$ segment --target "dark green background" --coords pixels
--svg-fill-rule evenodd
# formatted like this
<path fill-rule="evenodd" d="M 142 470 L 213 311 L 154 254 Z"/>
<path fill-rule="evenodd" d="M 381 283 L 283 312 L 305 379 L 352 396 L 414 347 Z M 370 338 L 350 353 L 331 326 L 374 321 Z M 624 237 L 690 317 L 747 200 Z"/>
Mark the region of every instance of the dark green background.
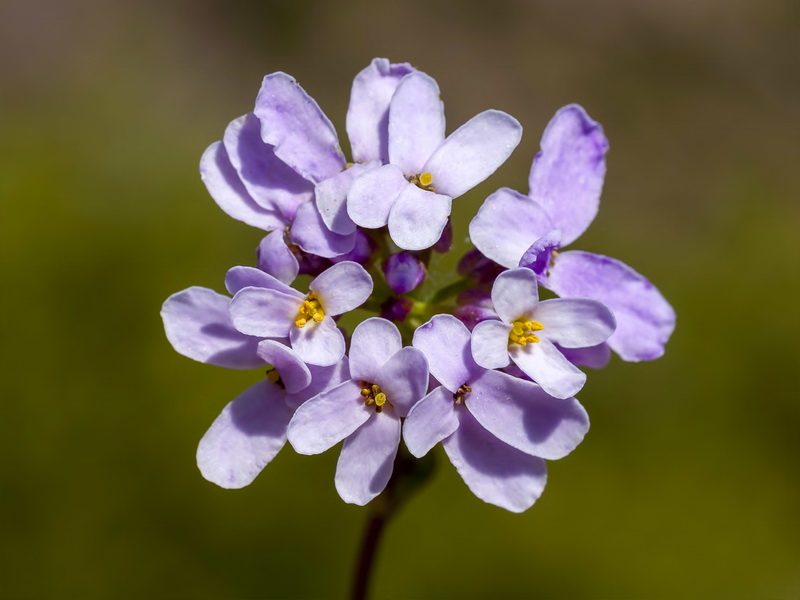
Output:
<path fill-rule="evenodd" d="M 798 407 L 800 254 L 800 64 L 797 2 L 755 0 L 562 2 L 510 0 L 463 2 L 302 2 L 8 0 L 0 7 L 0 206 L 2 290 L 2 418 L 0 595 L 9 598 L 285 598 L 343 597 L 366 510 L 342 503 L 333 487 L 336 452 L 303 458 L 286 449 L 247 490 L 224 491 L 203 480 L 194 466 L 195 444 L 226 402 L 262 375 L 204 366 L 177 355 L 165 341 L 158 311 L 167 295 L 194 284 L 220 289 L 228 266 L 252 263 L 260 232 L 227 218 L 210 200 L 196 172 L 200 155 L 232 119 L 251 109 L 262 75 L 279 69 L 295 75 L 343 133 L 351 78 L 375 56 L 411 62 L 439 80 L 451 131 L 478 111 L 496 107 L 517 116 L 525 128 L 523 143 L 496 175 L 455 205 L 455 238 L 464 250 L 467 224 L 484 197 L 501 184 L 525 191 L 528 167 L 548 118 L 563 104 L 579 101 L 604 127 L 612 145 L 600 215 L 575 247 L 618 257 L 651 278 L 678 310 L 678 325 L 664 359 L 632 365 L 615 359 L 605 371 L 593 372 L 579 397 L 592 415 L 592 431 L 571 457 L 550 464 L 549 487 L 534 508 L 519 516 L 482 503 L 468 491 L 441 452 L 437 476 L 392 523 L 376 568 L 375 598 L 797 598 L 800 594 L 800 411 Z"/>

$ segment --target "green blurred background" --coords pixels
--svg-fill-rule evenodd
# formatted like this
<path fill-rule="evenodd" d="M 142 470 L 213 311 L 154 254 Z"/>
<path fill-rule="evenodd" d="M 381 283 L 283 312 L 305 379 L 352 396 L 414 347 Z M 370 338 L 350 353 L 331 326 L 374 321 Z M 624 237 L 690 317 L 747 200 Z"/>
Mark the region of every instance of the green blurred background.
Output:
<path fill-rule="evenodd" d="M 563 103 L 580 102 L 604 127 L 612 145 L 600 216 L 575 247 L 621 258 L 654 281 L 678 311 L 678 326 L 664 359 L 632 365 L 615 359 L 605 371 L 593 372 L 579 397 L 592 415 L 593 429 L 572 456 L 550 464 L 549 489 L 532 509 L 519 516 L 482 503 L 469 492 L 441 452 L 437 476 L 391 523 L 375 571 L 375 598 L 800 598 L 800 408 L 798 404 L 800 256 L 800 10 L 793 0 L 547 2 L 543 0 L 348 2 L 189 0 L 5 0 L 0 8 L 0 151 L 3 405 L 0 476 L 0 595 L 9 598 L 343 598 L 366 512 L 339 500 L 332 482 L 338 451 L 303 458 L 286 449 L 247 490 L 224 491 L 205 481 L 194 467 L 195 444 L 224 405 L 262 373 L 234 372 L 195 363 L 174 353 L 164 337 L 158 311 L 167 295 L 194 284 L 221 289 L 224 271 L 234 264 L 252 264 L 260 233 L 225 216 L 209 198 L 197 174 L 200 155 L 232 119 L 251 109 L 263 75 L 280 69 L 294 75 L 325 110 L 343 136 L 350 81 L 375 55 L 413 63 L 439 80 L 450 130 L 487 107 L 507 110 L 527 131 L 515 155 L 489 181 L 457 205 L 456 238 L 463 250 L 467 224 L 484 197 L 501 184 L 525 191 L 528 169 L 546 121 Z"/>

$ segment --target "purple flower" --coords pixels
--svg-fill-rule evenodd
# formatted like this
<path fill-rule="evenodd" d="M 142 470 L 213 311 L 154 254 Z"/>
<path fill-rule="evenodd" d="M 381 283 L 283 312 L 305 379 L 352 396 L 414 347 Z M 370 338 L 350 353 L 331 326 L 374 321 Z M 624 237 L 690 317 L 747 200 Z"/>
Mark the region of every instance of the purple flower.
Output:
<path fill-rule="evenodd" d="M 497 371 L 484 369 L 475 362 L 470 351 L 470 333 L 462 323 L 451 315 L 437 315 L 414 332 L 413 347 L 421 350 L 427 359 L 431 375 L 441 384 L 412 408 L 404 423 L 404 439 L 410 452 L 417 457 L 423 456 L 440 440 L 449 458 L 471 491 L 482 500 L 514 512 L 521 512 L 529 508 L 542 493 L 546 480 L 545 459 L 557 459 L 567 455 L 580 443 L 589 427 L 588 415 L 575 398 L 556 399 L 545 393 L 537 384 Z"/>
<path fill-rule="evenodd" d="M 627 265 L 613 258 L 581 251 L 562 252 L 557 250 L 572 243 L 585 231 L 597 213 L 605 172 L 605 154 L 609 146 L 600 125 L 593 121 L 579 105 L 568 105 L 559 110 L 546 128 L 541 141 L 541 149 L 534 159 L 529 177 L 530 191 L 527 197 L 505 187 L 489 196 L 469 226 L 470 237 L 477 248 L 490 259 L 508 268 L 526 266 L 538 274 L 540 283 L 564 298 L 580 297 L 597 299 L 613 310 L 618 327 L 607 343 L 626 361 L 651 360 L 660 357 L 675 325 L 675 312 L 657 289 L 644 277 Z"/>
<path fill-rule="evenodd" d="M 333 265 L 309 283 L 310 294 L 306 295 L 287 286 L 282 290 L 248 286 L 237 291 L 230 305 L 230 314 L 233 325 L 241 332 L 252 336 L 284 338 L 288 337 L 295 352 L 307 363 L 319 366 L 327 366 L 338 362 L 344 354 L 345 348 L 344 338 L 332 317 L 353 310 L 366 301 L 373 289 L 372 279 L 363 267 L 353 262 L 344 262 Z"/>
<path fill-rule="evenodd" d="M 259 355 L 274 368 L 267 373 L 267 378 L 251 386 L 226 406 L 199 442 L 197 453 L 197 464 L 204 478 L 224 488 L 237 489 L 249 485 L 266 465 L 276 456 L 286 442 L 288 425 L 297 407 L 309 398 L 338 384 L 348 378 L 347 359 L 328 367 L 307 366 L 290 348 L 271 340 L 264 340 L 259 345 Z"/>
<path fill-rule="evenodd" d="M 424 263 L 420 260 L 411 252 L 403 251 L 389 256 L 383 263 L 383 271 L 389 286 L 396 294 L 403 294 L 412 291 L 422 283 L 426 276 L 426 269 Z"/>
<path fill-rule="evenodd" d="M 349 356 L 350 378 L 338 385 L 313 397 L 299 407 L 288 426 L 288 440 L 299 454 L 319 454 L 345 439 L 339 459 L 335 479 L 336 488 L 342 499 L 349 503 L 364 505 L 381 493 L 389 480 L 400 439 L 401 419 L 427 391 L 428 370 L 425 358 L 418 349 L 403 346 L 397 326 L 387 320 L 376 317 L 365 320 L 353 332 Z"/>
<path fill-rule="evenodd" d="M 445 124 L 443 107 L 436 82 L 426 74 L 415 70 L 401 80 L 391 100 L 388 123 L 388 164 L 368 172 L 354 181 L 347 196 L 347 212 L 354 223 L 366 228 L 379 228 L 388 224 L 390 236 L 399 247 L 409 250 L 420 250 L 433 246 L 441 237 L 451 211 L 452 200 L 468 191 L 488 177 L 506 160 L 521 139 L 521 126 L 514 118 L 500 111 L 488 110 L 475 116 L 445 139 Z"/>
<path fill-rule="evenodd" d="M 587 377 L 566 358 L 556 345 L 567 348 L 586 348 L 601 344 L 614 332 L 615 320 L 610 310 L 597 300 L 572 298 L 539 301 L 536 276 L 529 268 L 516 268 L 504 272 L 496 278 L 492 291 L 492 303 L 500 320 L 487 320 L 477 324 L 472 331 L 471 350 L 477 364 L 487 369 L 504 368 L 512 360 L 523 372 L 540 385 L 545 392 L 557 398 L 565 398 L 575 395 L 583 386 Z"/>

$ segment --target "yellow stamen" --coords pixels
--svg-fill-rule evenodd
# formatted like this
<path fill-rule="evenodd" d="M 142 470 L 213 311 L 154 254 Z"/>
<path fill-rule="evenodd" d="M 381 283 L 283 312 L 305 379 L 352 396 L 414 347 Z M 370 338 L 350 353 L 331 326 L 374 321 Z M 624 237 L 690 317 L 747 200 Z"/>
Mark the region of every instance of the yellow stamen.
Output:
<path fill-rule="evenodd" d="M 428 172 L 412 175 L 407 178 L 409 182 L 424 190 L 434 192 L 436 191 L 435 187 L 432 185 L 433 181 L 432 173 Z"/>
<path fill-rule="evenodd" d="M 391 405 L 386 395 L 378 385 L 365 382 L 361 382 L 363 386 L 360 393 L 365 400 L 365 406 L 375 406 L 376 412 L 382 412 L 384 404 L 388 404 Z"/>
<path fill-rule="evenodd" d="M 544 326 L 539 321 L 525 320 L 516 320 L 511 323 L 512 329 L 509 335 L 509 344 L 516 344 L 524 347 L 526 345 L 530 343 L 537 343 L 541 340 L 533 332 L 544 330 Z"/>
<path fill-rule="evenodd" d="M 307 297 L 307 298 L 299 308 L 297 318 L 295 321 L 295 325 L 300 328 L 304 327 L 309 321 L 320 322 L 324 319 L 325 315 L 323 308 L 316 294 L 312 290 Z"/>
<path fill-rule="evenodd" d="M 433 178 L 431 173 L 426 172 L 419 175 L 419 183 L 424 187 L 428 187 L 432 184 Z"/>

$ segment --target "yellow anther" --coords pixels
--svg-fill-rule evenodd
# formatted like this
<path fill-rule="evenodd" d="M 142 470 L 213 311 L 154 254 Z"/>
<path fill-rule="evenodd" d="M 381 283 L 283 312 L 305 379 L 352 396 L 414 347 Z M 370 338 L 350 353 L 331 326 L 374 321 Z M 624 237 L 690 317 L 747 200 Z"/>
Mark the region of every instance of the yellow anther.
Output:
<path fill-rule="evenodd" d="M 298 309 L 298 317 L 295 322 L 295 326 L 302 328 L 311 320 L 315 322 L 321 322 L 324 318 L 325 314 L 321 304 L 315 293 L 312 291 L 303 302 Z"/>
<path fill-rule="evenodd" d="M 266 372 L 266 379 L 273 383 L 277 383 L 279 381 L 280 377 L 280 376 L 277 370 L 273 369 Z"/>
<path fill-rule="evenodd" d="M 300 328 L 304 327 L 307 322 L 307 320 L 306 319 L 301 317 L 302 318 L 298 318 L 295 322 L 295 325 Z"/>
<path fill-rule="evenodd" d="M 376 394 L 374 399 L 377 406 L 382 406 L 386 403 L 387 399 L 385 394 L 381 392 Z"/>
<path fill-rule="evenodd" d="M 431 172 L 426 172 L 419 175 L 419 182 L 422 187 L 428 187 L 432 184 L 433 178 Z"/>
<path fill-rule="evenodd" d="M 360 393 L 362 397 L 367 398 L 369 398 L 371 394 L 371 390 L 370 390 L 367 388 L 363 388 Z"/>
<path fill-rule="evenodd" d="M 532 332 L 544 330 L 544 326 L 539 321 L 525 320 L 516 320 L 511 323 L 512 329 L 509 335 L 509 343 L 524 346 L 530 343 L 537 343 L 541 340 Z"/>
<path fill-rule="evenodd" d="M 361 390 L 360 394 L 365 399 L 364 406 L 375 406 L 376 412 L 382 412 L 382 407 L 386 404 L 391 405 L 386 395 L 378 385 L 362 381 L 361 384 L 364 386 Z"/>

